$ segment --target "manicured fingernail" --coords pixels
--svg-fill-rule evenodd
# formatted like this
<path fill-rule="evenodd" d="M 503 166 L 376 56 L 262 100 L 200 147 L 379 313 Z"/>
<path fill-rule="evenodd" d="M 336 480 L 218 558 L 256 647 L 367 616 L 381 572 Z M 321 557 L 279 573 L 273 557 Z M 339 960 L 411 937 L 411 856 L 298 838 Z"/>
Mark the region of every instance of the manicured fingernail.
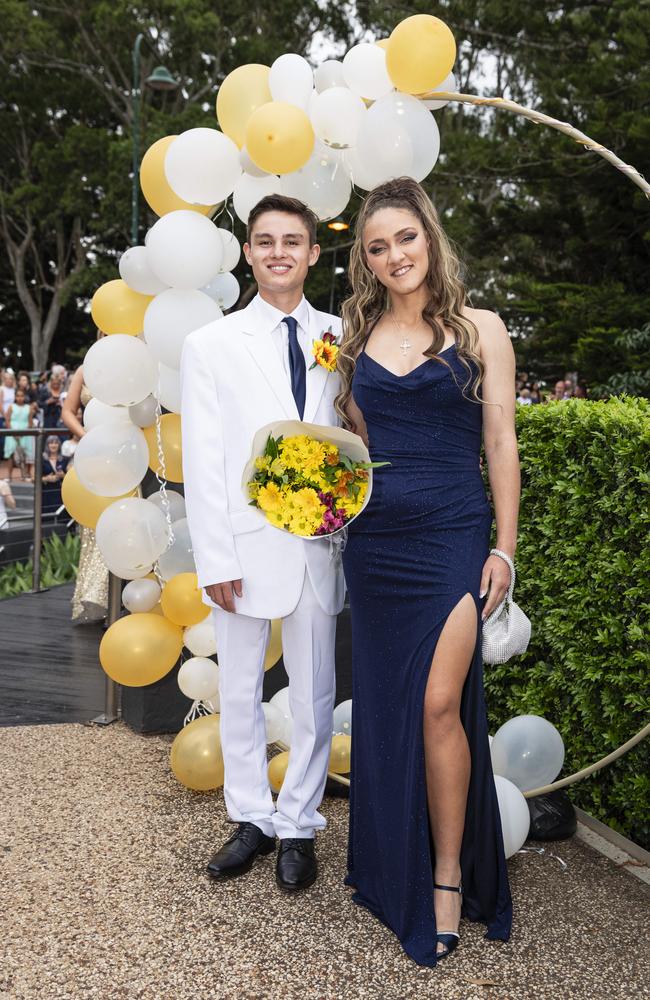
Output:
<path fill-rule="evenodd" d="M 480 599 L 482 599 L 486 596 L 487 590 L 488 589 L 484 589 L 480 591 L 479 595 Z"/>

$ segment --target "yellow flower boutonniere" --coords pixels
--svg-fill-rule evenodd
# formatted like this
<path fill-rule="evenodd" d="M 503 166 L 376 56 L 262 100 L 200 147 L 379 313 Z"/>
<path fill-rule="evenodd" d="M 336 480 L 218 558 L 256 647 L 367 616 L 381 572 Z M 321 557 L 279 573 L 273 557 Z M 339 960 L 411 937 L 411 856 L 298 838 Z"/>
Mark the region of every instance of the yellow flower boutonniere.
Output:
<path fill-rule="evenodd" d="M 309 370 L 311 370 L 318 365 L 322 367 L 328 372 L 332 372 L 336 370 L 339 348 L 336 337 L 333 333 L 331 327 L 321 334 L 321 338 L 313 341 L 312 346 L 312 352 L 315 359 Z"/>

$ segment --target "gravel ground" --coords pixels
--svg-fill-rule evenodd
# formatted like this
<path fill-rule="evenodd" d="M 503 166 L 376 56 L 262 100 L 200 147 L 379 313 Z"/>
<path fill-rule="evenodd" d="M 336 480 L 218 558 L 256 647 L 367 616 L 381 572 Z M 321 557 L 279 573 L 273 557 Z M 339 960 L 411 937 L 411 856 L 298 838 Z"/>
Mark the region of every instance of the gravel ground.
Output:
<path fill-rule="evenodd" d="M 311 890 L 290 898 L 275 889 L 272 858 L 262 860 L 245 878 L 218 886 L 204 875 L 204 862 L 232 829 L 226 822 L 222 794 L 194 794 L 178 785 L 167 766 L 171 737 L 139 737 L 120 724 L 103 729 L 73 724 L 0 729 L 2 901 L 0 905 L 0 996 L 16 1000 L 98 998 L 102 1000 L 362 1000 L 480 1000 L 583 1000 L 650 997 L 650 957 L 647 940 L 649 889 L 622 868 L 576 839 L 549 847 L 569 865 L 566 873 L 549 854 L 521 853 L 508 861 L 516 915 L 509 943 L 484 941 L 481 926 L 463 921 L 459 951 L 435 969 L 421 969 L 403 954 L 394 936 L 364 910 L 351 904 L 343 882 L 348 802 L 329 798 L 323 807 L 330 825 L 317 844 L 322 876 Z"/>

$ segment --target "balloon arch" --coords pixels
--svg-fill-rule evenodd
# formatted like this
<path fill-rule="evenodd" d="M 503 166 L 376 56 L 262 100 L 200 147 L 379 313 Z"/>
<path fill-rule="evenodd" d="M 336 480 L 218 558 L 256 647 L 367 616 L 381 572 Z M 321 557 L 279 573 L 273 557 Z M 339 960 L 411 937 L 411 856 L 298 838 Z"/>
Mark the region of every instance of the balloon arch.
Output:
<path fill-rule="evenodd" d="M 212 221 L 229 197 L 242 223 L 263 195 L 280 192 L 307 203 L 323 222 L 343 213 L 354 189 L 368 190 L 392 177 L 408 175 L 422 182 L 434 168 L 440 149 L 440 135 L 432 112 L 451 102 L 494 107 L 556 129 L 609 161 L 650 197 L 650 186 L 634 168 L 569 124 L 501 98 L 457 93 L 452 72 L 457 49 L 450 29 L 436 17 L 421 14 L 400 21 L 388 39 L 353 46 L 341 61 L 327 60 L 314 70 L 299 54 L 282 54 L 270 67 L 255 64 L 238 67 L 225 78 L 218 91 L 216 111 L 220 128 L 202 127 L 159 139 L 145 152 L 140 169 L 141 191 L 158 220 L 146 235 L 144 245 L 126 249 L 119 262 L 120 277 L 101 286 L 92 298 L 91 315 L 103 337 L 89 349 L 83 362 L 84 381 L 93 398 L 83 414 L 87 432 L 77 447 L 74 466 L 63 481 L 63 503 L 80 525 L 96 531 L 96 542 L 110 571 L 128 582 L 122 601 L 129 614 L 110 625 L 100 645 L 101 666 L 116 682 L 134 687 L 151 683 L 171 671 L 185 645 L 192 655 L 181 667 L 178 684 L 193 703 L 184 728 L 176 737 L 170 762 L 178 779 L 190 788 L 211 789 L 223 783 L 223 767 L 214 712 L 218 710 L 216 649 L 197 581 L 182 495 L 166 484 L 182 482 L 179 367 L 184 338 L 193 330 L 221 317 L 239 299 L 239 284 L 232 273 L 241 255 L 235 234 Z M 520 786 L 499 775 L 498 791 L 502 813 L 515 824 L 509 854 L 520 847 L 527 832 Z M 291 720 L 284 691 L 265 707 L 269 742 L 285 747 L 290 743 Z M 331 770 L 338 779 L 349 770 L 349 712 L 344 704 L 337 709 L 341 728 L 333 740 Z M 265 667 L 271 667 L 281 656 L 280 624 L 275 622 Z M 149 467 L 157 476 L 161 489 L 145 500 L 140 485 Z M 557 777 L 560 749 L 549 770 L 536 775 L 540 787 Z M 281 783 L 286 763 L 282 754 L 272 767 L 272 785 Z"/>

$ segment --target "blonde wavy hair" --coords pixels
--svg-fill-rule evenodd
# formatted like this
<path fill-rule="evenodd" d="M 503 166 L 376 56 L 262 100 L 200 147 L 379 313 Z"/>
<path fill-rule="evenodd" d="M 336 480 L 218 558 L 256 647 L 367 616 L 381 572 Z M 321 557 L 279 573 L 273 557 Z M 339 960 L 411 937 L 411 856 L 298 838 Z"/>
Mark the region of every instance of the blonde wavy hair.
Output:
<path fill-rule="evenodd" d="M 445 359 L 438 356 L 445 339 L 445 327 L 454 333 L 458 357 L 467 370 L 467 380 L 461 391 L 469 390 L 472 401 L 480 402 L 478 390 L 484 376 L 484 365 L 478 352 L 478 332 L 474 323 L 462 314 L 466 301 L 466 291 L 461 278 L 461 263 L 442 227 L 437 213 L 430 199 L 420 184 L 407 176 L 383 183 L 368 194 L 361 207 L 355 229 L 355 240 L 350 253 L 348 274 L 352 293 L 342 305 L 343 332 L 337 365 L 343 387 L 335 401 L 335 407 L 345 426 L 354 426 L 346 411 L 357 358 L 375 324 L 390 307 L 390 298 L 386 288 L 378 280 L 368 265 L 363 240 L 365 226 L 372 215 L 383 208 L 399 208 L 411 212 L 422 224 L 429 246 L 429 264 L 426 280 L 429 296 L 422 315 L 432 329 L 433 341 L 424 354 L 438 363 L 449 366 Z"/>

